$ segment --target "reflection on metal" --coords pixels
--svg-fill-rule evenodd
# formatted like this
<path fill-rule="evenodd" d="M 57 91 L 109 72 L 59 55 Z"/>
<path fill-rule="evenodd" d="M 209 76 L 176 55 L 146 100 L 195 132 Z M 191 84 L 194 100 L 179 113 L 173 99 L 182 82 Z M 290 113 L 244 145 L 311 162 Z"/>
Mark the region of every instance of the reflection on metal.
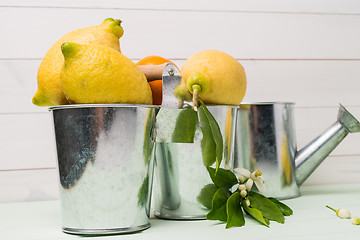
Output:
<path fill-rule="evenodd" d="M 60 195 L 64 232 L 79 234 L 109 234 L 139 231 L 149 227 L 149 216 L 153 169 L 153 140 L 152 132 L 154 128 L 156 109 L 147 106 L 114 104 L 108 105 L 71 105 L 51 108 L 54 122 L 60 182 Z"/>
<path fill-rule="evenodd" d="M 196 129 L 193 142 L 189 141 L 185 137 L 185 141 L 181 143 L 177 137 L 177 142 L 173 142 L 173 134 L 179 130 L 176 123 L 182 121 L 177 121 L 187 109 L 181 109 L 161 108 L 157 117 L 156 129 L 155 158 L 154 201 L 155 215 L 162 218 L 171 219 L 205 219 L 209 209 L 205 208 L 197 199 L 203 187 L 208 184 L 212 183 L 208 172 L 203 162 L 201 145 L 202 135 L 199 125 Z M 208 106 L 208 108 L 219 124 L 222 135 L 225 142 L 224 147 L 223 159 L 221 167 L 230 169 L 232 167 L 234 134 L 236 119 L 236 111 L 237 107 L 227 106 Z M 188 131 L 188 128 L 182 126 L 182 131 Z"/>
<path fill-rule="evenodd" d="M 263 173 L 266 182 L 265 187 L 265 195 L 271 196 L 283 199 L 288 198 L 295 197 L 300 195 L 299 187 L 342 140 L 349 132 L 357 132 L 360 130 L 359 123 L 343 106 L 340 106 L 338 120 L 316 139 L 299 151 L 297 150 L 292 103 L 243 103 L 238 110 L 234 156 L 234 167 L 243 167 L 251 170 L 260 169 Z"/>

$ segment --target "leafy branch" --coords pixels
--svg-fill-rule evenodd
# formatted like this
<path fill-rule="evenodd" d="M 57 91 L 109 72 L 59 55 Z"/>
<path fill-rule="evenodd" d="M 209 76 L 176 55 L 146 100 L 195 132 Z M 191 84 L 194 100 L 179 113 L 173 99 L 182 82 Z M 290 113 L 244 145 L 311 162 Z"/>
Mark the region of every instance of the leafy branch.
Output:
<path fill-rule="evenodd" d="M 223 152 L 223 141 L 219 126 L 216 120 L 208 110 L 202 101 L 198 100 L 200 104 L 198 111 L 200 119 L 200 125 L 203 136 L 201 144 L 202 153 L 204 165 L 207 169 L 213 183 L 204 186 L 198 197 L 198 201 L 210 210 L 206 217 L 209 220 L 215 220 L 227 223 L 225 228 L 238 227 L 245 225 L 244 212 L 265 226 L 269 227 L 271 221 L 275 221 L 283 224 L 285 220 L 284 216 L 291 216 L 293 212 L 290 207 L 274 198 L 269 198 L 252 190 L 253 182 L 261 193 L 263 190 L 263 182 L 261 171 L 257 170 L 252 173 L 245 169 L 234 169 L 234 171 L 238 170 L 243 176 L 237 177 L 232 171 L 220 168 Z M 211 167 L 216 161 L 216 168 Z"/>
<path fill-rule="evenodd" d="M 198 201 L 210 209 L 210 210 L 206 217 L 209 220 L 217 220 L 222 222 L 226 222 L 226 228 L 235 227 L 240 227 L 245 225 L 244 212 L 264 225 L 269 227 L 271 221 L 275 221 L 283 224 L 285 220 L 284 216 L 289 216 L 293 214 L 293 212 L 290 207 L 274 198 L 269 198 L 252 190 L 247 191 L 246 195 L 242 193 L 241 186 L 245 183 L 240 181 L 232 171 L 219 168 L 217 174 L 215 169 L 211 167 L 207 167 L 208 171 L 213 183 L 205 186 L 198 197 Z M 211 208 L 209 203 L 211 199 Z M 236 186 L 236 190 L 231 190 L 235 188 Z"/>
<path fill-rule="evenodd" d="M 244 212 L 269 228 L 270 221 L 275 221 L 283 224 L 285 220 L 284 216 L 290 216 L 293 212 L 288 206 L 274 198 L 268 198 L 259 193 L 251 190 L 254 183 L 261 193 L 263 190 L 263 182 L 261 171 L 257 170 L 252 173 L 246 169 L 234 169 L 234 171 L 238 170 L 240 174 L 245 175 L 238 178 L 232 171 L 220 168 L 223 155 L 223 140 L 219 125 L 204 103 L 199 99 L 197 99 L 197 104 L 194 104 L 194 111 L 198 113 L 200 122 L 199 123 L 203 136 L 201 141 L 202 157 L 204 165 L 207 169 L 213 183 L 205 185 L 198 196 L 198 201 L 204 206 L 210 210 L 206 217 L 209 220 L 217 220 L 222 222 L 226 222 L 226 228 L 245 226 Z M 210 167 L 216 162 L 216 168 Z"/>

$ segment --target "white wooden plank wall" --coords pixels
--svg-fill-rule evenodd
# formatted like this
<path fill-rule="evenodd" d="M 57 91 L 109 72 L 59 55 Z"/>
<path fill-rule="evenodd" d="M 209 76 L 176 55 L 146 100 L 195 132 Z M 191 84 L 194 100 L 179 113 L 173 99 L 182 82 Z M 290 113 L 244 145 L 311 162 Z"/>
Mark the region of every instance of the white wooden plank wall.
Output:
<path fill-rule="evenodd" d="M 58 198 L 55 146 L 50 113 L 46 109 L 33 106 L 31 100 L 36 90 L 36 75 L 41 59 L 52 44 L 64 34 L 75 29 L 98 24 L 107 17 L 120 18 L 125 32 L 120 41 L 123 54 L 136 61 L 145 56 L 156 54 L 170 59 L 180 67 L 188 57 L 198 51 L 210 48 L 225 51 L 239 60 L 245 67 L 248 79 L 248 90 L 244 101 L 288 101 L 297 103 L 295 111 L 298 146 L 302 147 L 335 121 L 339 102 L 344 105 L 360 120 L 360 0 L 305 0 L 301 1 L 289 0 L 210 0 L 155 1 L 139 0 L 46 1 L 0 0 L 0 6 L 0 198 L 0 202 L 42 200 Z M 360 182 L 360 134 L 354 134 L 347 137 L 304 184 L 322 184 Z"/>

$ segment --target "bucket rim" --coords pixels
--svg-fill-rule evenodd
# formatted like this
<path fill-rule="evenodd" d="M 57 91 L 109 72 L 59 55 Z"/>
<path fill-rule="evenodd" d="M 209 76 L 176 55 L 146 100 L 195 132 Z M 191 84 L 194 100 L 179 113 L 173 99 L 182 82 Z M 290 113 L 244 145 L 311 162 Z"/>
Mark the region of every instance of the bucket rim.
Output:
<path fill-rule="evenodd" d="M 275 101 L 265 101 L 263 102 L 242 102 L 240 105 L 240 107 L 246 105 L 295 105 L 295 103 L 294 102 L 278 101 L 279 102 Z"/>
<path fill-rule="evenodd" d="M 134 107 L 145 108 L 160 108 L 160 106 L 159 105 L 155 105 L 135 104 L 123 104 L 117 103 L 119 104 L 77 104 L 61 105 L 50 107 L 47 109 L 50 111 L 66 109 L 74 109 L 93 108 L 130 108 Z"/>

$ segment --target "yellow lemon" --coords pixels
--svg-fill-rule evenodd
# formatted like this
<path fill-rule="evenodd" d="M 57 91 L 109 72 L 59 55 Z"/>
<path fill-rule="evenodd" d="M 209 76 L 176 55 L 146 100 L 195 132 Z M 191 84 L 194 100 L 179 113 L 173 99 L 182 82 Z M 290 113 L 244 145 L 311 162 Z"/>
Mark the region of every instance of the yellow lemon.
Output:
<path fill-rule="evenodd" d="M 145 76 L 137 66 L 128 58 L 121 53 L 105 46 L 97 45 L 80 44 L 68 42 L 63 44 L 61 48 L 65 58 L 65 62 L 60 75 L 63 92 L 70 103 L 118 103 L 141 104 L 152 104 L 152 92 Z"/>
<path fill-rule="evenodd" d="M 64 59 L 61 50 L 61 45 L 65 42 L 72 42 L 84 44 L 97 44 L 110 47 L 120 52 L 120 46 L 119 39 L 123 34 L 123 29 L 120 25 L 122 20 L 107 18 L 100 25 L 83 28 L 73 31 L 65 35 L 56 42 L 48 51 L 44 57 L 39 67 L 37 79 L 38 85 L 37 91 L 32 100 L 33 104 L 40 106 L 52 106 L 68 104 L 68 102 L 63 93 L 60 82 L 60 72 L 64 63 Z"/>
<path fill-rule="evenodd" d="M 195 95 L 196 94 L 204 103 L 209 104 L 239 105 L 244 97 L 246 92 L 247 82 L 244 68 L 235 58 L 219 50 L 205 50 L 195 54 L 186 60 L 181 70 L 182 76 L 190 92 Z"/>

